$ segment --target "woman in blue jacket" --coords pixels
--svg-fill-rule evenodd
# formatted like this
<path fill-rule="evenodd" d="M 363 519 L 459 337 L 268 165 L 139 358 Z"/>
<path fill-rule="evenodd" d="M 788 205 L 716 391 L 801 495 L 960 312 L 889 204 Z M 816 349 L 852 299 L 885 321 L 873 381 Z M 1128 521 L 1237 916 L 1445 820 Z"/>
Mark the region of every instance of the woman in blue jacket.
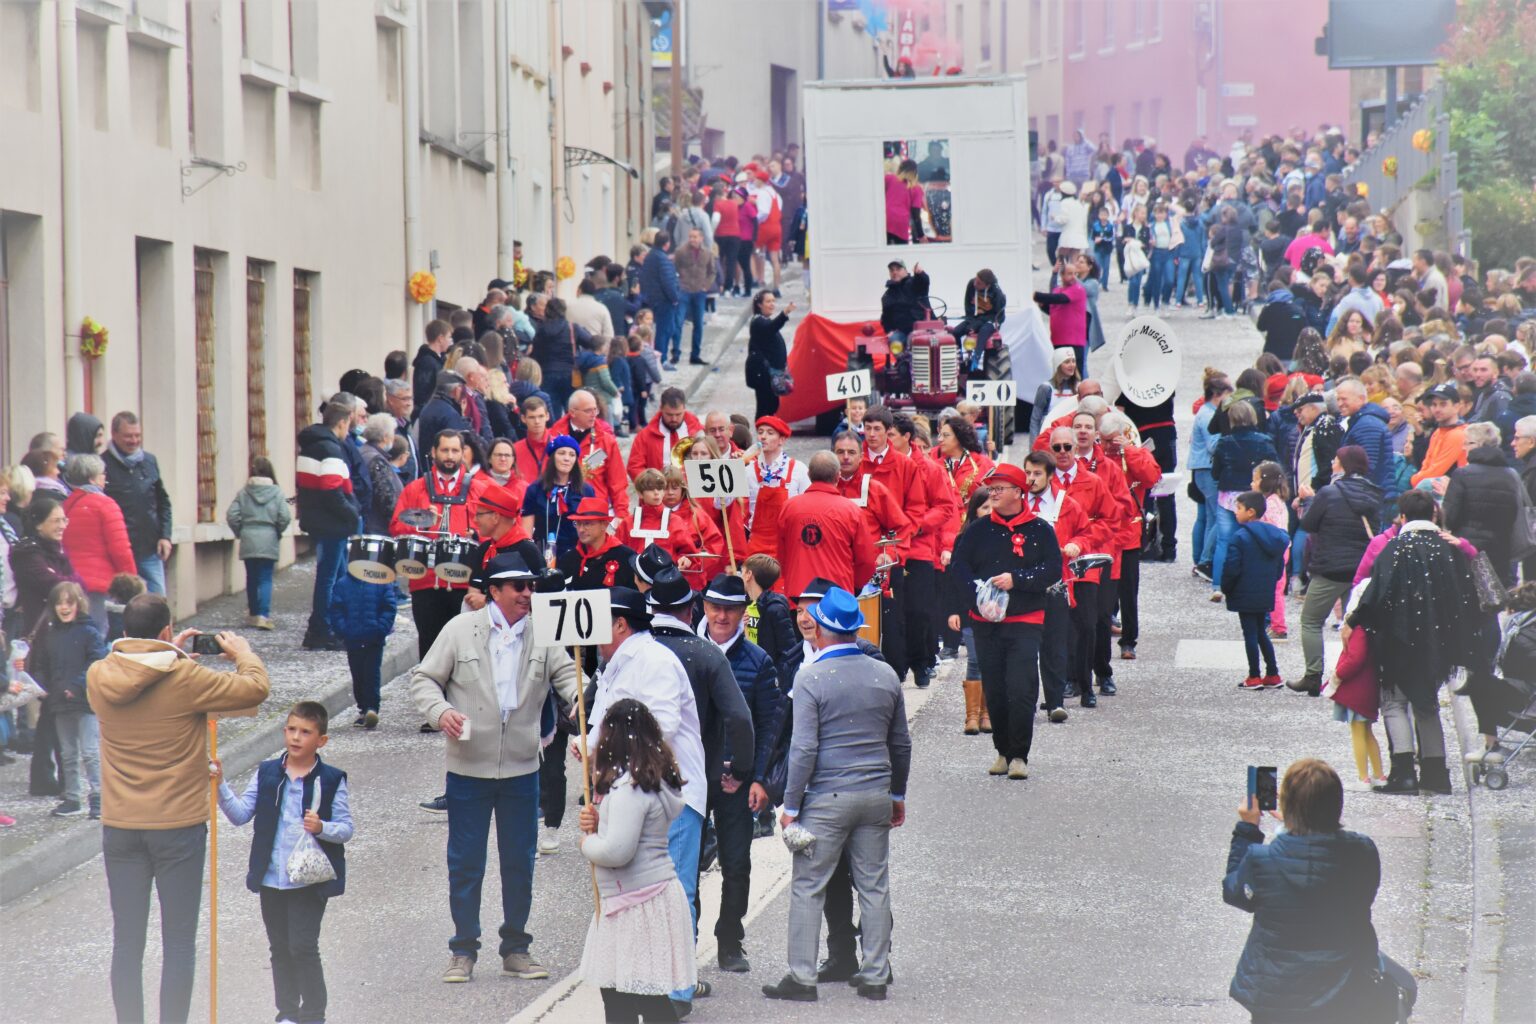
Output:
<path fill-rule="evenodd" d="M 1342 829 L 1343 787 L 1338 774 L 1322 760 L 1304 759 L 1293 763 L 1285 773 L 1278 800 L 1285 830 L 1266 844 L 1259 824 L 1261 813 L 1252 797 L 1238 812 L 1240 820 L 1233 831 L 1223 889 L 1224 902 L 1254 915 L 1251 929 L 1229 988 L 1230 996 L 1249 1011 L 1253 1023 L 1321 1024 L 1344 1021 L 1383 1022 L 1398 1020 L 1395 1009 L 1399 996 L 1410 1011 L 1417 992 L 1412 974 L 1379 952 L 1370 913 L 1380 882 L 1380 858 L 1370 837 Z"/>

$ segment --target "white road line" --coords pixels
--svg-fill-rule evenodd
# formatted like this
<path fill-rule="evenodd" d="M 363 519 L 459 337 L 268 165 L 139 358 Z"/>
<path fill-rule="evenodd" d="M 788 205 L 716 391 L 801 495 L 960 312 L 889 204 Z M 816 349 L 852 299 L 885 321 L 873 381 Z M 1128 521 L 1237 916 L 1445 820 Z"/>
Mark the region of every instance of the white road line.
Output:
<path fill-rule="evenodd" d="M 587 1024 L 602 1017 L 601 997 L 597 989 L 583 983 L 578 972 L 564 977 L 511 1019 L 507 1024 Z M 750 904 L 742 923 L 749 924 L 787 887 L 792 875 L 792 856 L 780 840 L 764 840 L 753 842 Z M 698 929 L 697 959 L 701 968 L 712 963 L 718 949 L 713 933 L 719 910 L 722 879 L 719 871 L 711 871 L 701 878 L 699 895 L 701 911 Z M 933 689 L 921 690 L 907 684 L 904 688 L 905 707 L 909 725 L 931 696 Z M 934 685 L 958 685 L 964 663 L 957 663 L 936 680 Z M 768 949 L 777 948 L 772 942 L 763 944 Z"/>

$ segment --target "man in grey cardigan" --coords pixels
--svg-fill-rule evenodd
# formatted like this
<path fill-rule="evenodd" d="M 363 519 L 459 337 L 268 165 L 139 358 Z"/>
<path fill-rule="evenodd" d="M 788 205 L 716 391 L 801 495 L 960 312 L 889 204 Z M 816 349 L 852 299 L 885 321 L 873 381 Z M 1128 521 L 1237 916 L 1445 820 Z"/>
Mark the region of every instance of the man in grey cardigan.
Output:
<path fill-rule="evenodd" d="M 538 824 L 541 714 L 551 688 L 572 705 L 578 700 L 575 664 L 564 648 L 535 646 L 531 632 L 530 612 L 535 572 L 517 552 L 508 552 L 497 556 L 483 572 L 489 600 L 481 609 L 460 614 L 449 622 L 410 677 L 410 696 L 422 715 L 448 739 L 446 796 L 449 831 L 447 846 L 450 908 L 456 932 L 449 942 L 451 957 L 443 982 L 470 982 L 480 945 L 480 898 L 492 814 L 496 816 L 503 910 L 499 949 L 503 975 L 540 980 L 550 974 L 529 955 L 531 937 L 525 929 L 531 904 Z"/>
<path fill-rule="evenodd" d="M 768 998 L 815 1002 L 821 915 L 826 886 L 845 846 L 860 905 L 862 965 L 853 980 L 861 997 L 884 1000 L 889 979 L 890 913 L 888 886 L 890 830 L 905 822 L 905 792 L 910 768 L 911 746 L 900 682 L 892 668 L 862 654 L 855 642 L 864 622 L 855 597 L 834 586 L 811 611 L 816 652 L 794 681 L 794 720 L 781 825 L 799 824 L 816 838 L 808 853 L 794 857 L 789 916 L 788 973 L 779 983 L 762 987 Z"/>

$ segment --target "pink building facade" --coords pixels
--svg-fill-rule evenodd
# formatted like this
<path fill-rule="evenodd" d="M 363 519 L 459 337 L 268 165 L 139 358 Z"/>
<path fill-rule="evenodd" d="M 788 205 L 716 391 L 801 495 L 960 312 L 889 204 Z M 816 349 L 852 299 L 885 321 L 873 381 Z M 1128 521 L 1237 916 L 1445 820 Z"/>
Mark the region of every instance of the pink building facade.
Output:
<path fill-rule="evenodd" d="M 1328 69 L 1326 59 L 1314 54 L 1314 42 L 1327 20 L 1327 0 L 1293 0 L 1283 5 L 1251 0 L 1067 0 L 1062 23 L 1062 111 L 1039 124 L 1042 145 L 1054 137 L 1063 146 L 1075 140 L 1074 130 L 1081 127 L 1091 143 L 1106 132 L 1116 147 L 1127 138 L 1150 138 L 1180 166 L 1189 143 L 1203 135 L 1211 149 L 1223 154 L 1246 132 L 1258 137 L 1299 127 L 1311 133 L 1324 124 L 1350 128 L 1349 74 Z"/>

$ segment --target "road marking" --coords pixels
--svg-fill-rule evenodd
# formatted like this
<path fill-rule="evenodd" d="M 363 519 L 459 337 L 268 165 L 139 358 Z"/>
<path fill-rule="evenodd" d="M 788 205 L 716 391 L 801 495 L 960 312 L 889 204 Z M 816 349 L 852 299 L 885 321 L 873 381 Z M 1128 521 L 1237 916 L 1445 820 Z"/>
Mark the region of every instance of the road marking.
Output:
<path fill-rule="evenodd" d="M 578 971 L 574 972 L 550 987 L 534 1001 L 510 1019 L 509 1024 L 585 1024 L 602 1018 L 601 996 L 597 989 L 583 983 Z M 751 894 L 743 925 L 751 924 L 788 885 L 792 875 L 793 856 L 779 839 L 753 841 Z M 698 924 L 697 962 L 702 969 L 714 961 L 718 943 L 713 934 L 720 904 L 722 876 L 718 870 L 701 876 L 699 894 L 701 912 Z M 958 684 L 964 664 L 957 662 L 933 687 L 923 690 L 907 685 L 903 687 L 907 719 L 910 724 L 938 686 Z"/>

